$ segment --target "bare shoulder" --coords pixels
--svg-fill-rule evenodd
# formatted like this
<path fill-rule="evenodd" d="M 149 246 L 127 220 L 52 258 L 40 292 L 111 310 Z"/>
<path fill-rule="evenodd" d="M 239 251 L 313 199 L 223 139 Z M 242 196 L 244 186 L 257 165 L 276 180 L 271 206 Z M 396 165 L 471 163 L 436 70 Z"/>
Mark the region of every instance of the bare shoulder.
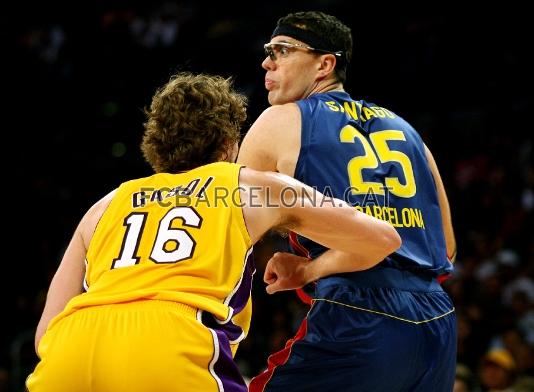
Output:
<path fill-rule="evenodd" d="M 243 144 L 246 145 L 249 139 L 253 139 L 255 141 L 261 141 L 269 143 L 274 141 L 273 137 L 285 137 L 292 130 L 300 131 L 300 125 L 301 121 L 300 114 L 300 110 L 295 103 L 287 103 L 289 104 L 271 106 L 262 112 L 261 114 L 252 125 L 245 137 Z"/>
<path fill-rule="evenodd" d="M 291 175 L 294 168 L 300 147 L 300 141 L 301 119 L 300 110 L 295 103 L 287 103 L 289 104 L 271 106 L 263 112 L 253 124 L 247 133 L 242 143 L 237 162 L 255 169 L 262 170 L 279 171 Z"/>
<path fill-rule="evenodd" d="M 100 219 L 100 217 L 106 209 L 115 195 L 117 190 L 118 189 L 114 189 L 114 190 L 110 192 L 94 204 L 88 211 L 86 215 L 93 216 L 98 215 Z"/>
<path fill-rule="evenodd" d="M 262 113 L 258 119 L 266 120 L 270 122 L 281 123 L 285 123 L 288 121 L 300 120 L 300 109 L 296 103 L 288 103 L 281 105 L 274 105 L 268 108 Z"/>
<path fill-rule="evenodd" d="M 267 139 L 276 142 L 277 140 L 290 138 L 296 134 L 300 136 L 301 122 L 301 116 L 299 107 L 294 103 L 287 103 L 289 104 L 271 106 L 263 112 L 252 126 L 249 132 L 260 133 Z"/>
<path fill-rule="evenodd" d="M 90 241 L 98 223 L 116 193 L 116 189 L 106 195 L 98 201 L 91 207 L 89 209 L 83 217 L 78 227 L 80 233 L 87 248 Z"/>

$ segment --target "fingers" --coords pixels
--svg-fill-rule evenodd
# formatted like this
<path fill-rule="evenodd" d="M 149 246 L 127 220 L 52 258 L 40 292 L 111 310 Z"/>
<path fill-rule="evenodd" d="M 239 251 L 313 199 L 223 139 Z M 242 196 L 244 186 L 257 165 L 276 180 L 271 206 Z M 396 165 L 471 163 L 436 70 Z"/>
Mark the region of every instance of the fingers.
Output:
<path fill-rule="evenodd" d="M 266 292 L 269 294 L 273 294 L 279 291 L 280 291 L 280 287 L 278 283 L 276 281 L 275 283 L 267 285 L 266 288 Z"/>
<path fill-rule="evenodd" d="M 264 282 L 267 283 L 266 290 L 267 294 L 273 294 L 279 290 L 279 286 L 280 284 L 275 263 L 278 253 L 275 253 L 267 263 L 266 268 L 264 274 Z"/>
<path fill-rule="evenodd" d="M 266 288 L 267 293 L 272 294 L 279 291 L 290 290 L 301 286 L 306 283 L 303 273 L 303 263 L 308 264 L 308 259 L 300 256 L 285 252 L 277 252 L 268 260 L 263 277 L 264 282 L 268 285 Z"/>
<path fill-rule="evenodd" d="M 269 264 L 267 264 L 264 274 L 263 280 L 265 281 L 263 282 L 270 284 L 277 280 L 277 275 L 275 271 L 273 270 Z"/>
<path fill-rule="evenodd" d="M 267 283 L 272 283 L 276 280 L 278 276 L 277 267 L 277 260 L 280 259 L 281 253 L 277 252 L 273 254 L 273 255 L 267 262 L 264 273 L 264 282 Z"/>
<path fill-rule="evenodd" d="M 268 277 L 270 278 L 264 277 L 264 282 L 268 284 L 271 284 L 275 282 L 276 281 L 276 277 L 274 276 L 272 277 Z"/>

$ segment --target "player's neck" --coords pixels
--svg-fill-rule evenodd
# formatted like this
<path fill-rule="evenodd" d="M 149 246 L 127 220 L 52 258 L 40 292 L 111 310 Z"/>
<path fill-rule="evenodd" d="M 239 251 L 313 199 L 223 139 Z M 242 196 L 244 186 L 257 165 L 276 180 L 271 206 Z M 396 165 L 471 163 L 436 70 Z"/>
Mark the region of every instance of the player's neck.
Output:
<path fill-rule="evenodd" d="M 313 87 L 310 92 L 307 96 L 312 96 L 310 95 L 335 91 L 344 92 L 343 84 L 341 82 L 333 80 L 325 80 L 321 81 L 318 81 Z"/>

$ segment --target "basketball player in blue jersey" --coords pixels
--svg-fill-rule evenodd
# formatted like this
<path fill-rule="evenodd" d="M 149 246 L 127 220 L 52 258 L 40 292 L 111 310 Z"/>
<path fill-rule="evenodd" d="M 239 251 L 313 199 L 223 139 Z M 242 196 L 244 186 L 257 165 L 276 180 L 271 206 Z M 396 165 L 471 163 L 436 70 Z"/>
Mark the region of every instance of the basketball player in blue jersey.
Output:
<path fill-rule="evenodd" d="M 237 162 L 254 169 L 280 172 L 291 176 L 323 192 L 345 200 L 357 210 L 386 221 L 396 228 L 403 241 L 402 247 L 371 269 L 349 273 L 340 273 L 319 279 L 311 287 L 311 309 L 294 338 L 289 341 L 283 350 L 269 357 L 268 368 L 251 382 L 250 391 L 357 391 L 362 392 L 421 391 L 452 391 L 454 381 L 456 354 L 456 323 L 453 304 L 439 282 L 451 272 L 456 248 L 447 196 L 434 159 L 416 131 L 398 115 L 376 104 L 351 98 L 343 87 L 352 53 L 352 31 L 335 17 L 319 12 L 298 12 L 280 18 L 268 44 L 264 44 L 266 57 L 262 64 L 270 107 L 263 112 L 251 127 L 242 144 Z M 351 256 L 330 250 L 308 238 L 290 233 L 290 242 L 295 254 L 279 253 L 268 262 L 264 276 L 269 293 L 301 287 L 300 270 L 310 259 L 331 258 L 338 261 Z"/>
<path fill-rule="evenodd" d="M 244 392 L 248 389 L 233 359 L 240 341 L 246 337 L 251 322 L 252 246 L 271 227 L 289 228 L 342 252 L 349 252 L 355 256 L 344 260 L 327 259 L 306 266 L 303 284 L 341 269 L 355 270 L 372 266 L 400 246 L 400 237 L 389 224 L 355 210 L 341 200 L 326 197 L 321 207 L 308 201 L 322 196 L 309 187 L 283 174 L 259 172 L 234 163 L 241 125 L 245 119 L 245 97 L 233 90 L 231 82 L 221 77 L 183 73 L 175 76 L 153 96 L 141 150 L 157 174 L 125 182 L 94 205 L 82 219 L 74 234 L 50 286 L 45 307 L 37 329 L 35 342 L 40 361 L 26 383 L 28 391 L 143 391 L 183 391 Z"/>

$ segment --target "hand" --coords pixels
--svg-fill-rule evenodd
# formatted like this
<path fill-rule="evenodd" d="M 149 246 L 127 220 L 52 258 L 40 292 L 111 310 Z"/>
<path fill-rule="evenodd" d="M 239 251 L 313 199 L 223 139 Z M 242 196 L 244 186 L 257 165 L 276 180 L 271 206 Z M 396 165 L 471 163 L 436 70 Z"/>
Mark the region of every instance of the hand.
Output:
<path fill-rule="evenodd" d="M 285 252 L 276 252 L 267 263 L 264 275 L 264 282 L 268 284 L 266 290 L 269 295 L 279 291 L 295 289 L 302 287 L 312 280 L 309 275 L 310 259 Z"/>

